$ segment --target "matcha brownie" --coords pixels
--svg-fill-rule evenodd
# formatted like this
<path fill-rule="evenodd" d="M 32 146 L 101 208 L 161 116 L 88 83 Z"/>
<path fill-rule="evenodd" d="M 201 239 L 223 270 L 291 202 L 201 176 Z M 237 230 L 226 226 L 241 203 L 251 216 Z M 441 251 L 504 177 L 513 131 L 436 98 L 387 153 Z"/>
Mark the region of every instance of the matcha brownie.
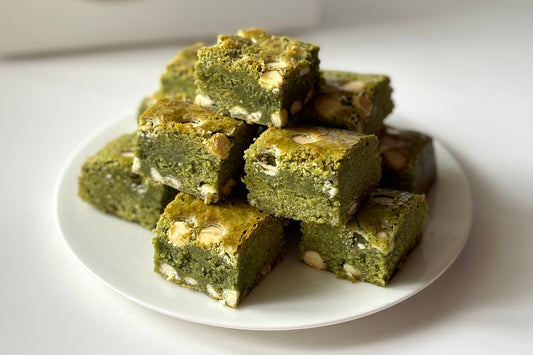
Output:
<path fill-rule="evenodd" d="M 178 53 L 166 67 L 166 71 L 161 76 L 161 84 L 160 95 L 163 96 L 179 94 L 185 94 L 189 99 L 194 99 L 196 95 L 196 90 L 194 72 L 195 65 L 198 60 L 197 51 L 206 45 L 202 42 L 198 42 L 184 49 Z"/>
<path fill-rule="evenodd" d="M 166 65 L 166 69 L 161 76 L 160 81 L 161 85 L 159 91 L 145 97 L 139 106 L 138 111 L 139 115 L 161 98 L 169 96 L 177 97 L 186 100 L 194 100 L 196 88 L 194 81 L 194 68 L 198 58 L 197 53 L 198 49 L 206 45 L 202 42 L 199 42 L 185 48 L 181 51 Z"/>
<path fill-rule="evenodd" d="M 255 128 L 242 121 L 220 115 L 186 101 L 180 100 L 173 97 L 167 97 L 160 100 L 144 112 L 139 118 L 137 133 L 138 142 L 133 165 L 133 171 L 161 183 L 203 199 L 205 203 L 216 203 L 229 194 L 233 186 L 241 178 L 243 163 L 243 152 L 251 141 Z"/>
<path fill-rule="evenodd" d="M 432 138 L 422 133 L 410 130 L 401 130 L 384 125 L 379 132 L 379 138 L 382 155 L 382 176 L 380 186 L 417 193 L 423 193 L 428 191 L 436 178 L 436 166 L 435 155 Z"/>
<path fill-rule="evenodd" d="M 302 235 L 299 246 L 299 256 L 301 260 L 319 270 L 326 270 L 334 273 L 340 278 L 347 279 L 353 282 L 358 281 L 368 282 L 381 286 L 386 286 L 393 275 L 398 269 L 406 256 L 421 238 L 427 208 L 424 195 L 412 194 L 408 192 L 388 189 L 376 189 L 360 210 L 346 226 L 335 227 L 328 224 L 301 223 Z"/>
<path fill-rule="evenodd" d="M 274 215 L 303 221 L 343 225 L 355 213 L 370 191 L 377 186 L 381 175 L 380 156 L 377 137 L 373 135 L 366 135 L 356 132 L 325 127 L 293 126 L 280 129 L 271 127 L 261 134 L 245 153 L 245 176 L 243 180 L 249 192 L 248 199 L 251 204 L 264 211 Z"/>
<path fill-rule="evenodd" d="M 178 191 L 132 173 L 131 169 L 136 140 L 135 134 L 127 134 L 119 137 L 110 142 L 97 153 L 86 160 L 82 167 L 78 182 L 78 193 L 81 198 L 103 212 L 114 215 L 126 220 L 140 223 L 144 228 L 152 229 L 155 225 L 164 208 L 174 197 Z"/>
<path fill-rule="evenodd" d="M 262 277 L 266 276 L 277 261 L 282 257 L 285 245 L 282 220 L 261 212 L 247 204 L 245 200 L 229 199 L 217 205 L 205 205 L 200 200 L 180 192 L 172 203 L 168 205 L 157 224 L 153 241 L 154 251 L 154 271 L 164 276 L 166 279 L 201 292 L 231 307 L 236 307 L 243 298 Z"/>
<path fill-rule="evenodd" d="M 250 122 L 271 126 L 281 127 L 286 125 L 290 116 L 296 114 L 310 97 L 319 77 L 318 67 L 319 63 L 317 46 L 285 37 L 276 37 L 258 29 L 240 31 L 235 35 L 220 35 L 216 45 L 198 49 L 198 61 L 195 68 L 197 94 L 195 102 L 212 110 Z"/>
<path fill-rule="evenodd" d="M 385 117 L 391 113 L 394 105 L 391 96 L 392 91 L 389 76 L 374 74 L 363 74 L 340 71 L 321 71 L 319 87 L 313 99 L 300 114 L 299 121 L 353 130 L 369 134 L 375 134 Z"/>

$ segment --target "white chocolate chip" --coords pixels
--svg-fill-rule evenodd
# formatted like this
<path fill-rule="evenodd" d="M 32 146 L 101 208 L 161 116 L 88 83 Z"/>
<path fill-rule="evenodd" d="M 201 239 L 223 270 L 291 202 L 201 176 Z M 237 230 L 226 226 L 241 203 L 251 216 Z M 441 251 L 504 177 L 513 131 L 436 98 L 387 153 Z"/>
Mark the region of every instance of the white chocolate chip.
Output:
<path fill-rule="evenodd" d="M 164 263 L 160 265 L 159 269 L 160 273 L 168 280 L 171 281 L 176 280 L 180 280 L 180 279 L 175 269 L 170 265 L 166 263 Z"/>
<path fill-rule="evenodd" d="M 304 134 L 298 134 L 291 137 L 291 139 L 295 142 L 299 144 L 307 144 L 312 143 L 317 141 L 319 136 L 318 135 Z"/>
<path fill-rule="evenodd" d="M 329 117 L 331 116 L 343 108 L 343 105 L 336 99 L 332 97 L 326 95 L 322 95 L 315 99 L 313 104 L 319 115 L 325 117 Z"/>
<path fill-rule="evenodd" d="M 161 176 L 159 172 L 154 168 L 152 167 L 150 170 L 152 179 L 155 181 L 160 183 L 164 185 L 167 185 L 179 190 L 181 187 L 181 182 L 176 178 L 172 176 Z"/>
<path fill-rule="evenodd" d="M 208 95 L 198 94 L 195 98 L 194 104 L 208 108 L 212 106 L 213 106 L 213 101 Z"/>
<path fill-rule="evenodd" d="M 295 63 L 293 59 L 289 57 L 280 57 L 277 61 L 268 63 L 266 64 L 266 68 L 269 69 L 284 69 L 294 65 L 294 63 Z"/>
<path fill-rule="evenodd" d="M 134 153 L 133 150 L 123 150 L 125 151 L 121 151 L 120 154 L 123 157 L 129 158 L 133 158 L 134 157 Z"/>
<path fill-rule="evenodd" d="M 348 91 L 353 92 L 357 92 L 364 88 L 364 84 L 362 81 L 358 80 L 355 80 L 353 81 L 348 82 L 342 86 L 342 89 Z"/>
<path fill-rule="evenodd" d="M 324 270 L 326 267 L 326 265 L 321 257 L 317 252 L 313 251 L 306 251 L 303 255 L 302 260 L 307 264 L 319 270 Z"/>
<path fill-rule="evenodd" d="M 141 164 L 140 160 L 136 157 L 133 158 L 132 167 L 132 172 L 134 173 L 138 173 L 140 172 Z"/>
<path fill-rule="evenodd" d="M 261 111 L 257 111 L 250 114 L 246 117 L 246 121 L 249 122 L 255 123 L 259 121 L 260 120 L 262 116 L 262 112 Z"/>
<path fill-rule="evenodd" d="M 382 205 L 394 205 L 395 200 L 396 200 L 394 196 L 387 195 L 382 193 L 375 193 L 377 194 L 372 194 L 370 197 L 371 200 L 376 203 Z"/>
<path fill-rule="evenodd" d="M 300 111 L 302 109 L 302 105 L 301 101 L 297 100 L 298 101 L 294 101 L 291 106 L 290 111 L 293 115 Z"/>
<path fill-rule="evenodd" d="M 232 307 L 237 305 L 239 298 L 240 294 L 239 291 L 232 289 L 224 289 L 222 293 L 222 296 L 223 300 L 227 305 Z"/>
<path fill-rule="evenodd" d="M 259 82 L 261 86 L 268 90 L 279 89 L 282 85 L 284 83 L 284 79 L 281 73 L 277 70 L 268 70 L 261 74 L 260 79 L 259 77 Z"/>
<path fill-rule="evenodd" d="M 359 202 L 358 200 L 354 200 L 354 202 L 353 200 L 349 206 L 348 210 L 348 214 L 351 215 L 352 215 L 356 213 L 359 207 Z"/>
<path fill-rule="evenodd" d="M 206 183 L 202 183 L 198 188 L 199 191 L 202 198 L 203 196 L 204 200 L 204 203 L 209 203 L 210 197 L 217 194 L 217 192 L 216 188 L 211 185 Z"/>
<path fill-rule="evenodd" d="M 403 153 L 401 151 L 395 150 L 388 150 L 383 153 L 383 157 L 386 163 L 391 167 L 396 170 L 401 170 L 405 168 L 407 164 L 407 156 Z"/>
<path fill-rule="evenodd" d="M 292 140 L 299 144 L 307 144 L 320 141 L 337 142 L 339 141 L 339 137 L 344 143 L 345 138 L 343 136 L 336 133 L 339 130 L 334 130 L 326 129 L 319 127 L 314 127 L 316 128 L 303 130 L 299 131 L 302 133 L 297 133 L 291 136 Z"/>
<path fill-rule="evenodd" d="M 197 239 L 198 243 L 202 246 L 207 246 L 218 243 L 222 240 L 225 234 L 225 229 L 221 226 L 217 224 L 212 224 L 203 227 L 197 235 Z"/>
<path fill-rule="evenodd" d="M 167 176 L 163 177 L 155 167 L 150 167 L 150 172 L 151 178 L 155 181 L 164 185 L 167 185 L 179 190 L 181 187 L 181 183 L 175 177 L 171 176 Z"/>
<path fill-rule="evenodd" d="M 198 285 L 198 282 L 194 279 L 190 277 L 184 277 L 184 281 L 189 285 L 194 286 Z"/>
<path fill-rule="evenodd" d="M 381 239 L 390 239 L 390 238 L 389 234 L 383 231 L 379 231 L 381 232 L 378 232 L 376 236 Z"/>
<path fill-rule="evenodd" d="M 378 250 L 383 254 L 385 255 L 389 254 L 392 250 L 394 246 L 394 241 L 390 235 L 387 232 L 381 231 L 376 234 L 377 239 L 378 237 L 378 242 L 371 243 L 372 247 Z"/>
<path fill-rule="evenodd" d="M 347 147 L 352 145 L 360 139 L 360 135 L 356 133 L 350 131 L 337 129 L 331 129 L 320 127 L 315 127 L 312 129 L 308 129 L 301 131 L 293 136 L 292 139 L 299 136 L 307 136 L 307 138 L 303 137 L 296 138 L 296 143 L 304 144 L 321 141 L 333 143 L 337 145 L 340 144 L 347 146 Z"/>
<path fill-rule="evenodd" d="M 357 247 L 362 250 L 367 248 L 366 247 L 364 244 L 360 243 L 359 244 L 358 242 Z"/>
<path fill-rule="evenodd" d="M 175 247 L 181 247 L 185 245 L 189 242 L 191 235 L 191 229 L 185 221 L 175 221 L 170 227 L 167 233 L 168 238 L 171 244 Z"/>
<path fill-rule="evenodd" d="M 216 133 L 210 137 L 207 143 L 207 148 L 210 153 L 218 159 L 222 160 L 227 158 L 231 149 L 232 144 L 230 140 L 222 133 Z"/>
<path fill-rule="evenodd" d="M 343 270 L 346 272 L 347 276 L 353 279 L 357 279 L 359 275 L 359 271 L 351 265 L 347 263 L 344 263 L 343 266 Z"/>
<path fill-rule="evenodd" d="M 249 114 L 248 110 L 241 106 L 236 105 L 229 108 L 229 112 L 232 117 L 240 118 L 242 119 L 246 118 Z"/>
<path fill-rule="evenodd" d="M 386 128 L 386 132 L 387 136 L 393 137 L 401 134 L 402 132 L 402 130 L 388 126 Z"/>
<path fill-rule="evenodd" d="M 213 194 L 215 194 L 217 191 L 212 185 L 204 183 L 202 183 L 198 189 L 199 189 L 202 195 Z"/>
<path fill-rule="evenodd" d="M 163 179 L 161 175 L 158 170 L 154 167 L 151 167 L 150 170 L 150 174 L 153 180 L 159 182 Z"/>
<path fill-rule="evenodd" d="M 148 188 L 146 185 L 142 184 L 131 183 L 130 186 L 130 190 L 141 196 L 145 194 L 147 192 Z"/>
<path fill-rule="evenodd" d="M 362 111 L 363 117 L 367 117 L 370 116 L 372 109 L 373 105 L 372 101 L 365 96 L 361 93 L 352 102 L 352 106 L 358 108 Z"/>
<path fill-rule="evenodd" d="M 288 120 L 288 114 L 287 110 L 284 109 L 279 112 L 272 113 L 271 116 L 271 120 L 275 128 L 276 127 L 282 127 L 286 125 Z"/>
<path fill-rule="evenodd" d="M 328 194 L 330 198 L 334 198 L 338 193 L 338 188 L 333 185 L 332 181 L 328 180 L 324 183 L 322 190 L 322 191 Z"/>
<path fill-rule="evenodd" d="M 216 291 L 212 285 L 208 284 L 206 287 L 206 289 L 208 293 L 212 298 L 219 299 L 221 298 L 219 293 Z"/>
<path fill-rule="evenodd" d="M 277 166 L 274 166 L 261 161 L 257 161 L 256 164 L 260 167 L 264 174 L 270 176 L 274 176 L 277 174 L 278 168 Z"/>

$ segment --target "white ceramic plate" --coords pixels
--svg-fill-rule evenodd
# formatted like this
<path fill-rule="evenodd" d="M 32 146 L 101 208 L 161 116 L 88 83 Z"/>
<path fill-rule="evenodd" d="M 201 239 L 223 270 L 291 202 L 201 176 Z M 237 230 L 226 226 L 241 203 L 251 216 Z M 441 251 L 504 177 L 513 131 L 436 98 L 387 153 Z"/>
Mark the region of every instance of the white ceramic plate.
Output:
<path fill-rule="evenodd" d="M 107 125 L 83 142 L 67 162 L 58 182 L 56 193 L 56 209 L 58 225 L 67 244 L 83 265 L 102 282 L 126 297 L 153 310 L 175 317 L 194 322 L 235 329 L 280 330 L 310 328 L 338 323 L 369 315 L 398 303 L 417 293 L 441 275 L 454 261 L 462 249 L 468 237 L 472 213 L 471 193 L 466 176 L 454 158 L 439 142 L 435 142 L 436 154 L 438 165 L 438 180 L 428 197 L 430 211 L 423 239 L 407 259 L 403 267 L 387 288 L 361 283 L 354 284 L 337 278 L 331 273 L 317 271 L 296 260 L 296 248 L 291 248 L 288 255 L 265 279 L 261 281 L 235 310 L 224 306 L 202 294 L 176 285 L 153 272 L 152 261 L 152 233 L 139 226 L 99 212 L 77 197 L 77 178 L 83 161 L 98 150 L 106 143 L 120 134 L 135 131 L 136 119 L 132 114 Z"/>

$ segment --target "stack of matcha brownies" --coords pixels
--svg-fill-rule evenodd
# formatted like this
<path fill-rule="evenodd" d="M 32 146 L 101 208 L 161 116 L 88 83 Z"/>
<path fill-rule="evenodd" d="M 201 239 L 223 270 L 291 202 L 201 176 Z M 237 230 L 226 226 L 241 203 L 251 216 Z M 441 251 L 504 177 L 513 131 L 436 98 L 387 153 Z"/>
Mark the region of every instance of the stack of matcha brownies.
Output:
<path fill-rule="evenodd" d="M 161 88 L 142 101 L 137 122 L 137 131 L 117 138 L 85 162 L 79 180 L 79 196 L 102 211 L 139 224 L 154 231 L 154 270 L 168 280 L 204 293 L 226 305 L 236 307 L 247 293 L 283 258 L 287 238 L 296 237 L 284 232 L 288 220 L 299 223 L 299 259 L 314 268 L 333 272 L 340 278 L 385 286 L 409 252 L 420 240 L 427 208 L 424 195 L 435 179 L 435 159 L 431 138 L 419 132 L 399 130 L 383 123 L 393 108 L 389 77 L 382 75 L 320 70 L 317 46 L 286 37 L 277 37 L 258 29 L 238 31 L 235 35 L 221 35 L 213 46 L 198 42 L 177 54 L 161 77 Z"/>

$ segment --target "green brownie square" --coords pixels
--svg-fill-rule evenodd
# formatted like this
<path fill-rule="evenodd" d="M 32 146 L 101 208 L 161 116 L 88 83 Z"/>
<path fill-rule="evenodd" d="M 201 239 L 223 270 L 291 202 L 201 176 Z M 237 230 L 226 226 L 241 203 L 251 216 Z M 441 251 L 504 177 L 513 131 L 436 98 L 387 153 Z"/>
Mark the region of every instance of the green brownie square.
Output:
<path fill-rule="evenodd" d="M 167 64 L 165 72 L 161 76 L 161 82 L 160 95 L 163 96 L 179 94 L 185 94 L 189 99 L 194 99 L 196 95 L 196 88 L 195 83 L 194 70 L 198 57 L 197 53 L 199 49 L 205 46 L 204 42 L 199 42 L 185 48 L 181 51 Z"/>
<path fill-rule="evenodd" d="M 285 245 L 282 220 L 261 212 L 242 200 L 230 199 L 215 205 L 205 205 L 199 200 L 183 193 L 179 193 L 173 202 L 168 205 L 157 224 L 153 241 L 154 251 L 154 271 L 177 284 L 199 291 L 231 307 L 236 307 L 257 282 L 268 274 L 272 268 L 282 257 Z"/>
<path fill-rule="evenodd" d="M 245 175 L 243 180 L 249 192 L 248 199 L 251 204 L 264 211 L 277 216 L 308 222 L 329 223 L 337 225 L 345 224 L 357 210 L 371 190 L 377 186 L 381 175 L 380 156 L 377 137 L 373 135 L 365 135 L 357 132 L 332 128 L 304 126 L 293 126 L 280 129 L 271 127 L 261 134 L 245 153 Z"/>
<path fill-rule="evenodd" d="M 349 223 L 343 226 L 333 226 L 326 224 L 302 223 L 301 228 L 302 235 L 299 246 L 299 259 L 318 270 L 326 270 L 335 274 L 339 277 L 353 282 L 362 281 L 381 286 L 386 286 L 395 272 L 397 271 L 408 254 L 420 240 L 423 230 L 423 224 L 427 211 L 424 195 L 388 189 L 379 189 L 374 190 L 369 198 Z"/>
<path fill-rule="evenodd" d="M 313 123 L 357 131 L 369 134 L 375 134 L 383 121 L 392 111 L 394 106 L 391 96 L 392 90 L 388 76 L 376 74 L 364 74 L 341 71 L 334 71 L 322 70 L 320 74 L 319 87 L 314 97 L 301 113 L 299 120 L 303 122 Z"/>
<path fill-rule="evenodd" d="M 255 128 L 242 121 L 220 115 L 186 101 L 169 96 L 160 100 L 144 112 L 139 118 L 137 133 L 138 143 L 133 164 L 133 171 L 160 183 L 200 198 L 206 203 L 215 203 L 227 196 L 242 174 L 243 160 L 243 152 L 251 141 Z"/>
<path fill-rule="evenodd" d="M 383 159 L 382 160 L 382 175 L 380 186 L 417 193 L 426 193 L 436 179 L 436 161 L 432 137 L 422 133 L 410 130 L 402 130 L 384 125 L 380 130 L 378 136 Z"/>
<path fill-rule="evenodd" d="M 116 216 L 126 220 L 136 222 L 148 229 L 152 229 L 155 225 L 164 208 L 174 197 L 177 191 L 169 187 L 162 185 L 151 180 L 132 173 L 132 164 L 134 151 L 136 144 L 136 134 L 127 134 L 119 137 L 110 142 L 94 155 L 88 158 L 83 164 L 78 182 L 78 194 L 85 201 L 93 205 L 99 210 Z"/>
<path fill-rule="evenodd" d="M 223 35 L 218 37 L 218 42 L 214 46 L 198 49 L 198 60 L 195 69 L 197 92 L 195 103 L 224 114 L 253 123 L 278 127 L 286 126 L 291 115 L 296 114 L 302 107 L 305 100 L 311 95 L 319 77 L 318 70 L 319 61 L 318 57 L 319 47 L 286 37 L 277 37 L 257 29 L 239 31 L 236 35 Z"/>
<path fill-rule="evenodd" d="M 197 54 L 198 49 L 206 45 L 202 42 L 198 42 L 180 51 L 166 66 L 166 68 L 160 79 L 161 85 L 159 90 L 143 98 L 138 108 L 138 115 L 140 115 L 147 109 L 160 99 L 164 97 L 171 96 L 186 100 L 194 100 L 196 93 L 194 70 L 195 65 L 198 59 Z"/>

